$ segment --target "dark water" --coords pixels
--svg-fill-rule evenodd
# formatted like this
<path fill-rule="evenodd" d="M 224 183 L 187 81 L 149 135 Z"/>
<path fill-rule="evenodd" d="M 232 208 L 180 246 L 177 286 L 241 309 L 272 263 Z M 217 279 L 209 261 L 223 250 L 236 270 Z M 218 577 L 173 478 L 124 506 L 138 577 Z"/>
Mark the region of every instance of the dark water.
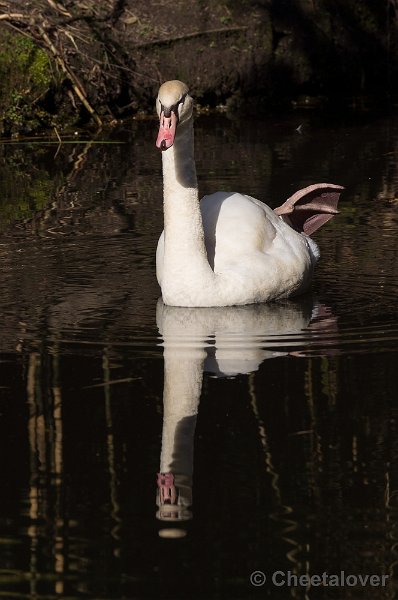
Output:
<path fill-rule="evenodd" d="M 136 122 L 103 138 L 110 143 L 32 144 L 0 145 L 0 296 L 1 316 L 0 361 L 0 598 L 178 599 L 259 598 L 395 598 L 398 551 L 398 195 L 398 120 L 388 119 L 351 123 L 320 122 L 314 117 L 279 118 L 258 123 L 201 116 L 196 123 L 197 165 L 202 194 L 221 189 L 242 191 L 276 206 L 298 188 L 319 180 L 346 185 L 340 215 L 316 234 L 322 253 L 311 295 L 294 302 L 224 309 L 187 309 L 164 307 L 158 299 L 154 255 L 162 224 L 160 157 L 155 148 L 156 122 Z M 297 587 L 275 585 L 288 575 L 271 576 L 278 571 L 295 575 L 388 575 L 387 586 L 361 585 Z M 265 572 L 269 582 L 257 587 L 250 583 L 251 572 Z M 179 505 L 164 504 L 161 500 L 175 495 Z M 158 482 L 159 469 L 175 474 Z M 294 131 L 303 120 L 302 134 Z"/>

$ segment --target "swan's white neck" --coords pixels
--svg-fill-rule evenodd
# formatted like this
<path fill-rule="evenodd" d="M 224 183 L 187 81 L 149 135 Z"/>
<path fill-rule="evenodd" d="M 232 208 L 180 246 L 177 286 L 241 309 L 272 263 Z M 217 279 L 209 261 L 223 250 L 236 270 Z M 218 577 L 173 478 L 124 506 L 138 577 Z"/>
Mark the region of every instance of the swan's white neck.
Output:
<path fill-rule="evenodd" d="M 162 153 L 164 193 L 164 233 L 165 237 L 164 258 L 164 277 L 163 292 L 167 303 L 167 293 L 168 283 L 175 287 L 176 281 L 186 293 L 192 286 L 210 283 L 214 275 L 207 258 L 202 218 L 200 210 L 194 155 L 193 119 L 191 117 L 188 121 L 179 125 L 174 143 L 170 148 Z"/>

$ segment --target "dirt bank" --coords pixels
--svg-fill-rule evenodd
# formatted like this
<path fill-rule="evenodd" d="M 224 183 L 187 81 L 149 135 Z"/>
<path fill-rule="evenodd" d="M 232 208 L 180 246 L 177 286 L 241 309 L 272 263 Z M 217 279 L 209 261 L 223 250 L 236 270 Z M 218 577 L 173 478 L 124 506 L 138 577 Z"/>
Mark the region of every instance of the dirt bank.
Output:
<path fill-rule="evenodd" d="M 27 127 L 33 129 L 48 126 L 60 129 L 70 124 L 91 122 L 95 125 L 142 111 L 152 110 L 153 98 L 160 82 L 170 78 L 178 78 L 188 82 L 194 95 L 201 104 L 213 107 L 221 103 L 235 109 L 305 106 L 334 104 L 367 105 L 384 103 L 398 96 L 397 6 L 395 1 L 312 0 L 105 0 L 99 4 L 96 0 L 65 0 L 61 3 L 54 0 L 13 0 L 0 3 L 0 43 L 3 50 L 0 60 L 0 75 L 7 83 L 0 96 L 0 116 L 4 133 L 9 134 Z M 21 36 L 35 47 L 24 60 L 15 60 L 15 49 L 22 45 Z M 37 79 L 37 47 L 45 52 L 39 56 L 42 70 L 39 85 Z"/>

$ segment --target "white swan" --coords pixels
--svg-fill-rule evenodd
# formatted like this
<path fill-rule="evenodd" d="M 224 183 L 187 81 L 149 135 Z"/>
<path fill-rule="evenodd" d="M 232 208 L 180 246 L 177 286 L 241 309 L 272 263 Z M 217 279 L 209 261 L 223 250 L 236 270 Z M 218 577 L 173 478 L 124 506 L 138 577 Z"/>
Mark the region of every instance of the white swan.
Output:
<path fill-rule="evenodd" d="M 311 282 L 313 269 L 319 257 L 319 251 L 315 242 L 308 236 L 336 213 L 341 186 L 324 183 L 312 185 L 296 193 L 275 211 L 261 202 L 243 194 L 220 192 L 205 197 L 199 203 L 193 144 L 193 102 L 184 83 L 174 80 L 165 83 L 160 87 L 156 103 L 160 124 L 156 145 L 162 150 L 164 195 L 164 231 L 159 239 L 156 256 L 157 276 L 164 302 L 171 306 L 203 307 L 241 305 L 268 301 L 299 294 L 306 290 Z"/>

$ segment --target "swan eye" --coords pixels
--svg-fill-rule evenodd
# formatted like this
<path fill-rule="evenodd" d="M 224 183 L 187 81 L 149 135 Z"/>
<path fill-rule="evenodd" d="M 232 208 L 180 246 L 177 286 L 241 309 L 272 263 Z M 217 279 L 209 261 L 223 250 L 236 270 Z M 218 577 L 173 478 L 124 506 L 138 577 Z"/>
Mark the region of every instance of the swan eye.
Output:
<path fill-rule="evenodd" d="M 182 98 L 173 105 L 169 107 L 166 107 L 162 104 L 160 98 L 159 101 L 161 108 L 161 110 L 164 114 L 165 117 L 170 117 L 172 111 L 176 116 L 179 121 L 180 115 L 180 108 L 183 104 L 187 95 L 187 93 L 186 93 L 181 97 Z"/>
<path fill-rule="evenodd" d="M 181 113 L 185 98 L 185 95 L 178 103 L 176 107 L 179 115 L 180 117 L 180 113 Z"/>

